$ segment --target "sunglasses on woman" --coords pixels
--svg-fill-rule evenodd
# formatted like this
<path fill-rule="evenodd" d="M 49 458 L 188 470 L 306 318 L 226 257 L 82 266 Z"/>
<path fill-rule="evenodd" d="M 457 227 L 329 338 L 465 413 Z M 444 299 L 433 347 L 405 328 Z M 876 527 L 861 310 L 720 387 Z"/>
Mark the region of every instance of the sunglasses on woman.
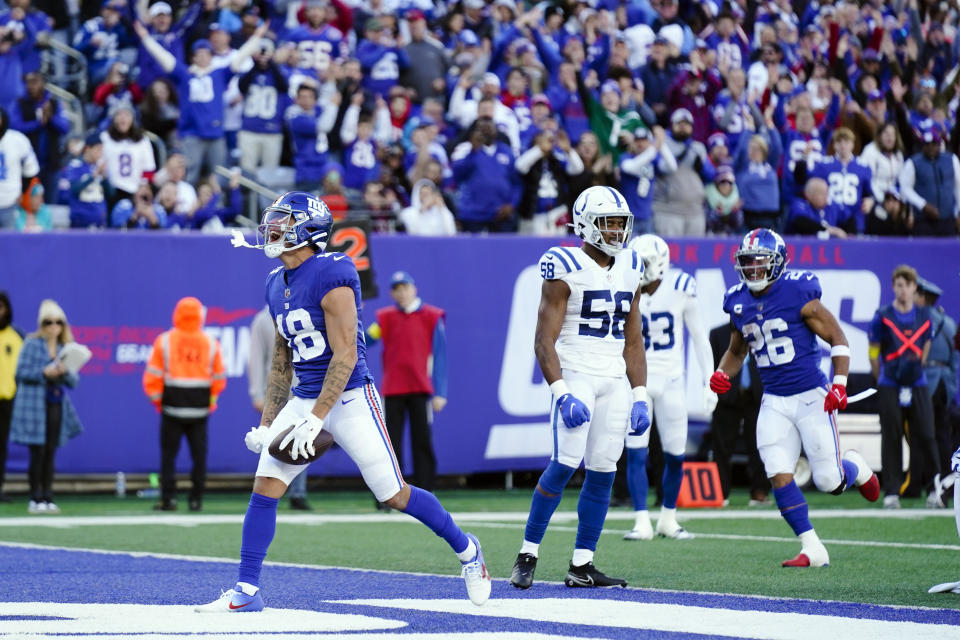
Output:
<path fill-rule="evenodd" d="M 58 325 L 63 326 L 64 322 L 60 319 L 44 319 L 41 324 L 46 327 L 54 324 Z"/>

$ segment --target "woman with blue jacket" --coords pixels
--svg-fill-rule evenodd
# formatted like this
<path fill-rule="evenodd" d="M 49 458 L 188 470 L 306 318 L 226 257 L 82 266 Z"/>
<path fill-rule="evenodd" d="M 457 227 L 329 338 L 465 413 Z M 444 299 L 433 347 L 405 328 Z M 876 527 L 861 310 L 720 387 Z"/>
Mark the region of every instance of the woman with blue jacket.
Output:
<path fill-rule="evenodd" d="M 751 114 L 745 114 L 744 132 L 739 139 L 734 158 L 734 169 L 737 187 L 743 203 L 744 224 L 747 229 L 762 227 L 778 230 L 780 219 L 780 183 L 778 175 L 778 168 L 782 152 L 782 142 L 770 116 L 765 119 L 756 107 L 751 105 Z"/>
<path fill-rule="evenodd" d="M 41 303 L 38 316 L 38 330 L 24 340 L 19 356 L 16 373 L 17 391 L 14 401 L 11 423 L 11 441 L 28 446 L 30 450 L 28 476 L 30 491 L 29 513 L 58 513 L 60 509 L 52 500 L 52 487 L 55 449 L 81 433 L 83 429 L 65 387 L 76 387 L 78 375 L 67 370 L 57 358 L 66 344 L 73 342 L 73 337 L 63 309 L 54 301 L 47 299 Z"/>

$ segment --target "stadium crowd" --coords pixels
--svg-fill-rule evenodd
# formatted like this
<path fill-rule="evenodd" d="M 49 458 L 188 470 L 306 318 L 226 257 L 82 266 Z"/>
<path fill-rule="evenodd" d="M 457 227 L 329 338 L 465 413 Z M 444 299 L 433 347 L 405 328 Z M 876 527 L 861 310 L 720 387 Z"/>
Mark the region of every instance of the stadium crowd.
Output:
<path fill-rule="evenodd" d="M 758 225 L 826 239 L 860 234 L 956 236 L 960 227 L 960 135 L 955 114 L 960 103 L 958 3 L 934 1 L 561 0 L 531 4 L 514 0 L 248 0 L 59 2 L 46 0 L 8 0 L 0 19 L 0 226 L 34 230 L 51 227 L 50 203 L 68 207 L 71 227 L 219 229 L 247 213 L 241 175 L 279 191 L 294 188 L 320 193 L 336 216 L 367 215 L 379 230 L 438 235 L 474 230 L 564 235 L 574 197 L 589 185 L 620 187 L 635 215 L 635 232 L 655 231 L 666 236 L 738 233 Z M 56 42 L 72 46 L 86 61 L 78 78 L 74 61 Z M 235 168 L 232 178 L 213 172 L 220 165 Z"/>

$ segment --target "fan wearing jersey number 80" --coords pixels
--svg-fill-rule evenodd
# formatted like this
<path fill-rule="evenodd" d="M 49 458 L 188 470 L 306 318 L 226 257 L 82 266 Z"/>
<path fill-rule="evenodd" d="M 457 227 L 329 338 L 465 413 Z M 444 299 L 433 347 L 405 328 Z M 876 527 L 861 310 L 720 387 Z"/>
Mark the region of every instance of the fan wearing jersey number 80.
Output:
<path fill-rule="evenodd" d="M 819 490 L 836 495 L 854 486 L 871 502 L 879 497 L 879 482 L 861 455 L 852 449 L 841 454 L 835 412 L 845 407 L 850 351 L 847 340 L 835 316 L 821 304 L 820 282 L 812 272 L 787 271 L 786 245 L 779 235 L 770 229 L 756 229 L 745 235 L 735 256 L 735 266 L 741 282 L 727 290 L 722 303 L 736 330 L 731 332 L 730 343 L 710 381 L 711 388 L 720 394 L 730 390 L 730 378 L 738 373 L 748 352 L 755 359 L 764 389 L 757 425 L 757 446 L 781 513 L 801 542 L 800 554 L 782 564 L 788 567 L 827 566 L 830 556 L 809 521 L 805 500 L 792 475 L 802 448 L 806 451 L 814 482 Z M 829 343 L 834 376 L 830 387 L 820 367 L 821 351 L 817 337 Z"/>

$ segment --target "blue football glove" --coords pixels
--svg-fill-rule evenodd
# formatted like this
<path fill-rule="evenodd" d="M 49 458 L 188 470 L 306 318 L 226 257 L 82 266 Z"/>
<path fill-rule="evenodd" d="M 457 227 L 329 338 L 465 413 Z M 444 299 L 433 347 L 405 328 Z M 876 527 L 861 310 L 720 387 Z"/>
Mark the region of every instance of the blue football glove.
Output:
<path fill-rule="evenodd" d="M 631 411 L 631 427 L 629 435 L 636 436 L 640 436 L 644 434 L 650 426 L 650 422 L 648 404 L 644 401 L 635 401 Z"/>
<path fill-rule="evenodd" d="M 591 415 L 588 408 L 585 404 L 570 393 L 565 393 L 557 399 L 560 415 L 565 426 L 572 429 L 580 426 L 590 420 Z"/>

